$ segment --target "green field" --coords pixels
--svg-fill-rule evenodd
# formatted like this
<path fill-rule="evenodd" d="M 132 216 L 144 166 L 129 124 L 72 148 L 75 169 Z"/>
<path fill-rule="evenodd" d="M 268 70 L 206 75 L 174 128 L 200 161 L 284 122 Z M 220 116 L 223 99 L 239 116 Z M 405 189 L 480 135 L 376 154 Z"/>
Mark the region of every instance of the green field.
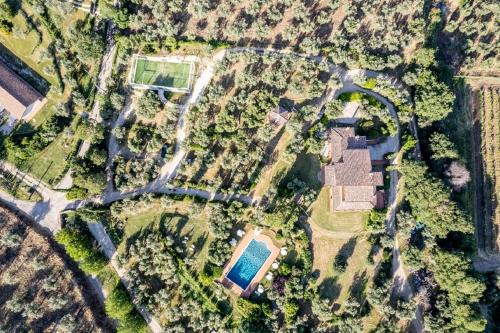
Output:
<path fill-rule="evenodd" d="M 190 83 L 190 79 L 191 63 L 183 62 L 185 63 L 176 63 L 164 61 L 157 61 L 140 58 L 136 60 L 136 66 L 134 76 L 133 83 L 138 84 L 161 86 L 166 88 L 189 89 Z"/>
<path fill-rule="evenodd" d="M 164 207 L 158 199 L 148 209 L 137 212 L 125 212 L 119 217 L 124 223 L 124 238 L 118 246 L 118 251 L 123 251 L 128 241 L 133 238 L 148 228 L 164 228 L 180 243 L 185 236 L 189 236 L 189 240 L 185 246 L 188 247 L 194 244 L 198 249 L 195 258 L 197 263 L 196 267 L 202 268 L 207 261 L 208 246 L 211 240 L 211 236 L 209 235 L 207 222 L 209 218 L 206 209 L 198 214 L 194 214 L 190 211 L 191 201 L 175 201 L 170 207 Z"/>

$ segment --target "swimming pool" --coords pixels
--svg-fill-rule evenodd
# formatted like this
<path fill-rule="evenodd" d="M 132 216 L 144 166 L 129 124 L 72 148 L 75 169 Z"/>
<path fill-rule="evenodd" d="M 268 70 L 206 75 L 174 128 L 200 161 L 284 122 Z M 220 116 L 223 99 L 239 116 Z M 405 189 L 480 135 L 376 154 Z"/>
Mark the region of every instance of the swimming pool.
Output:
<path fill-rule="evenodd" d="M 226 277 L 237 285 L 245 291 L 253 279 L 259 271 L 272 252 L 266 246 L 265 242 L 259 241 L 252 239 L 244 251 L 238 259 L 236 263 L 229 272 Z"/>

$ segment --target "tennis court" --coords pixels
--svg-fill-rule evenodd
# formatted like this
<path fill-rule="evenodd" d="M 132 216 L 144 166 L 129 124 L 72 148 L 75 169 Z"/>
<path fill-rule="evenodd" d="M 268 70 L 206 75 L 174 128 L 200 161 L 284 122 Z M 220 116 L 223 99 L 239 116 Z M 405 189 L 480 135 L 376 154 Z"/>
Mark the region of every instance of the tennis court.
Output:
<path fill-rule="evenodd" d="M 132 84 L 160 88 L 164 88 L 165 90 L 182 91 L 189 91 L 191 82 L 193 62 L 173 61 L 162 58 L 155 59 L 138 57 L 135 60 L 135 71 L 133 75 L 133 79 Z"/>

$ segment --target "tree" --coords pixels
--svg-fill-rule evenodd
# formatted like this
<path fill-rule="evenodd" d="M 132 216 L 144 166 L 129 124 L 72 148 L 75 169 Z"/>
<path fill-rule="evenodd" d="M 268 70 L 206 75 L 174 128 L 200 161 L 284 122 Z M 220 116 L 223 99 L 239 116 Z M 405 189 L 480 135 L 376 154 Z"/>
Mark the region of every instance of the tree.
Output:
<path fill-rule="evenodd" d="M 106 150 L 97 148 L 93 148 L 95 149 L 92 149 L 89 155 L 89 158 L 91 162 L 97 166 L 103 166 L 106 162 L 107 158 L 107 154 Z"/>
<path fill-rule="evenodd" d="M 138 115 L 147 119 L 153 119 L 160 110 L 161 104 L 157 94 L 147 89 L 140 98 L 138 102 L 136 111 Z"/>
<path fill-rule="evenodd" d="M 289 324 L 293 323 L 295 321 L 297 314 L 299 310 L 299 306 L 296 300 L 294 299 L 290 299 L 285 302 L 283 310 L 285 315 L 285 321 Z"/>
<path fill-rule="evenodd" d="M 454 191 L 460 192 L 463 187 L 471 180 L 469 171 L 459 162 L 453 161 L 445 172 L 445 176 L 446 176 L 448 181 L 452 186 Z"/>
<path fill-rule="evenodd" d="M 424 127 L 430 126 L 434 122 L 444 119 L 452 110 L 452 108 L 455 97 L 449 88 L 443 83 L 438 81 L 437 77 L 430 70 L 424 70 L 419 73 L 416 83 L 415 90 L 415 113 L 418 117 L 419 124 Z"/>
<path fill-rule="evenodd" d="M 132 303 L 130 297 L 124 287 L 121 284 L 114 289 L 105 300 L 105 308 L 106 312 L 110 317 L 121 320 L 125 319 L 127 316 L 134 308 Z"/>
<path fill-rule="evenodd" d="M 336 99 L 325 103 L 324 110 L 324 114 L 327 119 L 332 120 L 338 118 L 343 115 L 344 107 L 344 103 L 341 101 Z"/>
<path fill-rule="evenodd" d="M 432 152 L 432 159 L 436 160 L 447 159 L 455 159 L 459 157 L 459 155 L 452 142 L 448 138 L 444 133 L 434 132 L 430 137 L 430 148 Z"/>
<path fill-rule="evenodd" d="M 104 43 L 102 39 L 97 35 L 93 33 L 85 32 L 81 32 L 76 35 L 74 47 L 77 49 L 77 57 L 83 62 L 88 64 L 92 62 L 101 57 L 101 56 L 104 51 Z"/>
<path fill-rule="evenodd" d="M 429 227 L 433 235 L 437 237 L 445 237 L 450 231 L 454 231 L 466 233 L 473 233 L 473 225 L 465 214 L 450 197 L 449 191 L 440 180 L 428 174 L 428 167 L 422 162 L 408 160 L 404 160 L 398 168 L 405 178 L 405 184 L 412 190 L 406 192 L 407 199 L 410 204 L 413 213 L 417 219 Z"/>
<path fill-rule="evenodd" d="M 413 57 L 413 61 L 418 65 L 422 67 L 427 68 L 435 65 L 436 63 L 435 56 L 436 50 L 432 48 L 419 48 L 414 52 Z"/>
<path fill-rule="evenodd" d="M 92 236 L 88 233 L 77 229 L 66 227 L 61 230 L 57 233 L 55 238 L 60 244 L 64 245 L 66 251 L 70 257 L 79 262 L 81 268 L 88 273 L 97 273 L 106 265 L 107 261 L 102 254 L 94 245 Z"/>
<path fill-rule="evenodd" d="M 59 333 L 69 333 L 74 332 L 77 325 L 75 318 L 71 315 L 70 314 L 66 314 L 60 321 L 58 325 L 57 324 L 56 332 Z"/>

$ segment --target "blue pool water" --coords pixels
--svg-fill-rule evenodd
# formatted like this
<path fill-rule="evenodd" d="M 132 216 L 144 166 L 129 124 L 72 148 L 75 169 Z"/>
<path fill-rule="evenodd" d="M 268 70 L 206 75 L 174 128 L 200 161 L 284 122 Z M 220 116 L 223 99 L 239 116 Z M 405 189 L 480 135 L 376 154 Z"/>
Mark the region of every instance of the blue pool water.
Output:
<path fill-rule="evenodd" d="M 270 255 L 271 253 L 264 242 L 258 241 L 252 239 L 233 267 L 232 267 L 227 276 L 231 281 L 235 283 L 244 290 L 245 290 Z"/>

